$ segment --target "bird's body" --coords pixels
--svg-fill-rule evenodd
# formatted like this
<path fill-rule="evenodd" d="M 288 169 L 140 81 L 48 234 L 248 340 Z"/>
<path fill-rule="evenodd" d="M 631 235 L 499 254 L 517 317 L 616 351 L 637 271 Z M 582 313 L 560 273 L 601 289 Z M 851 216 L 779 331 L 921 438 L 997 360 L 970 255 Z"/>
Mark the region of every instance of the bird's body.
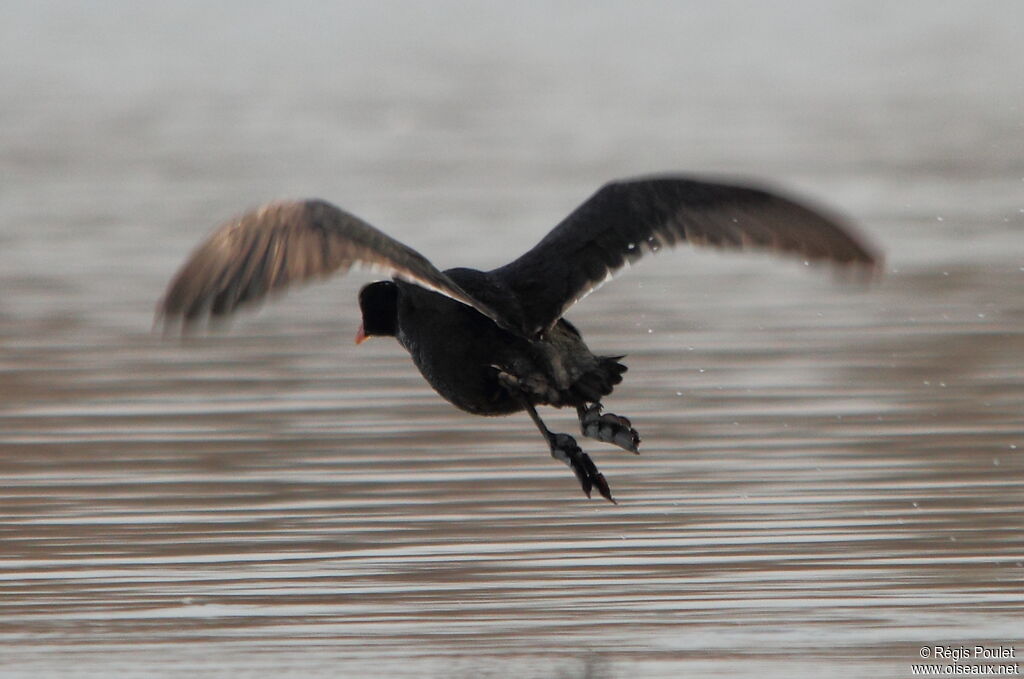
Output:
<path fill-rule="evenodd" d="M 196 250 L 171 283 L 158 311 L 165 321 L 183 320 L 187 323 L 228 313 L 277 289 L 362 265 L 389 271 L 394 278 L 365 286 L 358 297 L 363 319 L 356 342 L 371 336 L 394 336 L 433 388 L 456 407 L 476 415 L 503 415 L 526 410 L 548 442 L 552 455 L 572 467 L 588 497 L 593 487 L 611 501 L 608 483 L 571 436 L 549 431 L 537 414 L 537 406 L 576 407 L 582 434 L 637 453 L 640 437 L 628 419 L 602 411 L 601 401 L 620 382 L 626 369 L 618 356 L 595 356 L 563 313 L 627 263 L 680 241 L 735 247 L 749 246 L 793 252 L 805 257 L 874 268 L 880 259 L 837 219 L 769 191 L 679 177 L 657 177 L 609 183 L 567 217 L 533 248 L 507 265 L 486 272 L 462 267 L 439 272 L 425 257 L 337 207 L 319 200 L 272 203 L 222 226 Z"/>
<path fill-rule="evenodd" d="M 524 399 L 508 390 L 507 377 L 518 378 L 529 405 L 584 406 L 609 394 L 625 368 L 613 358 L 593 355 L 574 326 L 561 318 L 543 339 L 529 339 L 503 329 L 472 308 L 412 284 L 397 281 L 397 340 L 408 352 L 423 376 L 439 394 L 458 408 L 477 415 L 505 415 L 524 410 Z M 455 269 L 444 272 L 473 296 L 480 293 L 479 282 L 487 280 L 488 274 L 466 269 Z"/>
<path fill-rule="evenodd" d="M 506 363 L 514 356 L 527 357 L 532 353 L 529 341 L 504 330 L 473 309 L 437 293 L 425 290 L 415 285 L 399 281 L 395 284 L 398 298 L 396 339 L 407 351 L 425 379 L 440 395 L 460 409 L 478 415 L 503 415 L 522 410 L 522 405 L 503 388 L 493 366 Z M 453 277 L 471 295 L 473 287 Z"/>

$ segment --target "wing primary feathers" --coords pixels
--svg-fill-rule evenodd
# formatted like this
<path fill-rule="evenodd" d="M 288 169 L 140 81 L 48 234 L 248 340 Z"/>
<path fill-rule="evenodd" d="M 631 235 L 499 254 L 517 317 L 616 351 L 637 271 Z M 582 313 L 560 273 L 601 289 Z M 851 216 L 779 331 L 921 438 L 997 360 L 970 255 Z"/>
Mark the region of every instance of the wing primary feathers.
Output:
<path fill-rule="evenodd" d="M 157 324 L 186 327 L 208 319 L 225 316 L 283 290 L 358 267 L 382 272 L 467 304 L 515 334 L 530 338 L 543 334 L 572 306 L 624 268 L 646 255 L 684 242 L 727 248 L 754 248 L 877 270 L 883 261 L 879 252 L 843 220 L 819 208 L 761 188 L 675 176 L 656 176 L 608 183 L 580 205 L 534 247 L 519 258 L 486 274 L 516 302 L 500 305 L 500 310 L 468 293 L 422 255 L 340 208 L 321 200 L 287 201 L 267 204 L 219 227 L 194 251 L 170 283 L 157 309 Z"/>
<path fill-rule="evenodd" d="M 881 265 L 881 257 L 850 225 L 820 209 L 757 187 L 712 182 L 676 176 L 659 176 L 608 183 L 570 214 L 533 248 L 512 262 L 491 272 L 515 292 L 522 302 L 525 327 L 531 337 L 550 328 L 567 309 L 612 277 L 616 271 L 645 255 L 683 242 L 727 248 L 755 248 L 799 255 L 809 260 L 822 260 L 874 269 Z"/>
<path fill-rule="evenodd" d="M 238 309 L 293 286 L 362 266 L 381 271 L 447 296 L 476 309 L 502 326 L 518 332 L 520 326 L 466 292 L 419 253 L 336 206 L 320 200 L 271 203 L 228 222 L 217 229 L 194 251 L 172 280 L 157 308 L 157 323 L 167 328 L 180 324 L 184 328 L 209 318 L 229 315 Z"/>

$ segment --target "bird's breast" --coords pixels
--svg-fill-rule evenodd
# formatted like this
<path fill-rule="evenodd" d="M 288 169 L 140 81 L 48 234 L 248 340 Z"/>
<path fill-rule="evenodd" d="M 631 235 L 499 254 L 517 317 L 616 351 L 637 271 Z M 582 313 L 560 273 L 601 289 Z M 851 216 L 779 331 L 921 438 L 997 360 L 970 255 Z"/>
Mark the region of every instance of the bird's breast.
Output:
<path fill-rule="evenodd" d="M 471 413 L 483 415 L 498 415 L 511 413 L 522 409 L 521 403 L 512 397 L 498 380 L 495 366 L 504 364 L 516 338 L 497 327 L 493 322 L 469 307 L 433 294 L 438 300 L 431 300 L 430 306 L 404 304 L 399 307 L 397 339 L 409 353 L 414 363 L 428 383 L 443 397 L 457 407 Z"/>

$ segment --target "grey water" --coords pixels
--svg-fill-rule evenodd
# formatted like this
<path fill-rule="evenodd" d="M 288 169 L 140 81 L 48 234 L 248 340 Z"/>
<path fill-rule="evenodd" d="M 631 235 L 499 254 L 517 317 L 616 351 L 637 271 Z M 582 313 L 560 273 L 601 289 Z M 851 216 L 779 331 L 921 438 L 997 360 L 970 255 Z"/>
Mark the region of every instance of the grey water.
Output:
<path fill-rule="evenodd" d="M 987 645 L 1024 650 L 1024 102 L 1023 5 L 1015 2 L 560 3 L 137 3 L 105 1 L 0 4 L 0 676 L 7 677 L 423 677 L 909 676 L 922 647 Z M 217 332 L 181 340 L 152 333 L 153 310 L 165 284 L 192 247 L 220 221 L 269 199 L 310 195 L 333 200 L 446 266 L 494 267 L 528 248 L 604 181 L 658 170 L 759 178 L 840 210 L 887 253 L 885 275 L 871 285 L 790 259 L 682 248 L 639 263 L 569 312 L 596 352 L 627 355 L 628 374 L 605 405 L 632 420 L 644 438 L 640 457 L 586 441 L 621 504 L 585 499 L 568 469 L 552 460 L 527 417 L 475 418 L 454 410 L 428 388 L 396 343 L 378 339 L 356 347 L 356 291 L 374 276 L 362 272 L 287 294 Z M 572 413 L 547 411 L 549 426 L 575 432 Z"/>

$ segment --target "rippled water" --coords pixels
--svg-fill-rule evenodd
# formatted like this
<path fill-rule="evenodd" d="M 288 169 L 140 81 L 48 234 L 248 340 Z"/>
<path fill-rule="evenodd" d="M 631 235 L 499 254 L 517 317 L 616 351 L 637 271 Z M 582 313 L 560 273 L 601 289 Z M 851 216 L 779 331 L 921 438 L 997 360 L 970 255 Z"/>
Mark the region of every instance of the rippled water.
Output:
<path fill-rule="evenodd" d="M 623 6 L 308 4 L 291 9 L 186 3 L 165 8 L 108 2 L 82 7 L 43 3 L 0 8 L 0 169 L 0 665 L 3 676 L 454 676 L 458 677 L 909 676 L 924 644 L 1017 646 L 1024 603 L 1024 156 L 1018 3 L 872 7 L 858 2 L 800 3 L 778 10 L 736 3 Z M 686 250 L 643 262 L 570 313 L 596 351 L 628 354 L 629 374 L 606 405 L 632 419 L 645 438 L 639 458 L 587 440 L 621 505 L 587 500 L 523 415 L 486 420 L 456 412 L 427 388 L 397 344 L 380 340 L 355 347 L 357 276 L 293 294 L 213 336 L 165 341 L 150 332 L 152 306 L 183 256 L 218 220 L 272 197 L 315 194 L 337 201 L 446 265 L 495 266 L 528 247 L 605 179 L 667 168 L 765 176 L 835 205 L 856 218 L 889 255 L 886 278 L 866 288 L 791 261 Z M 547 412 L 550 426 L 574 432 L 571 413 Z"/>

